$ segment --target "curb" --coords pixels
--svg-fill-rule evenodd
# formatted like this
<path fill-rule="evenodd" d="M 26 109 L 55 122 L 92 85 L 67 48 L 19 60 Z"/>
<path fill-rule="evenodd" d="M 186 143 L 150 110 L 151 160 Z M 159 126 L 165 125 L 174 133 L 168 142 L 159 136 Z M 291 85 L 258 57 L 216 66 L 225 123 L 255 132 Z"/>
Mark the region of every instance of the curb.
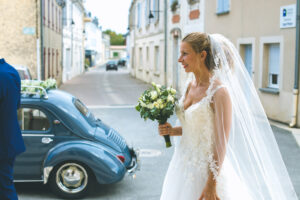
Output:
<path fill-rule="evenodd" d="M 269 120 L 269 121 L 272 126 L 276 126 L 277 127 L 285 130 L 291 132 L 295 139 L 299 147 L 300 147 L 300 129 L 298 128 L 291 128 L 286 124 L 280 123 L 275 121 Z"/>

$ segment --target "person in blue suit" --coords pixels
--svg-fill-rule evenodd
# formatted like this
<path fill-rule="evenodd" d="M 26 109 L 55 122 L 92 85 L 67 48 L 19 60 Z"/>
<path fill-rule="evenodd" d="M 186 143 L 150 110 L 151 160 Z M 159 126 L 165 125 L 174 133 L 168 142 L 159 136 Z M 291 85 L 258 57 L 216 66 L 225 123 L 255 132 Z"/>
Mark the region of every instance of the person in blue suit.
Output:
<path fill-rule="evenodd" d="M 4 59 L 0 59 L 0 200 L 16 200 L 18 199 L 16 191 L 14 186 L 13 179 L 13 168 L 15 159 L 17 155 L 25 151 L 25 147 L 18 122 L 17 115 L 17 110 L 20 105 L 20 78 L 18 72 L 10 65 L 6 63 Z"/>

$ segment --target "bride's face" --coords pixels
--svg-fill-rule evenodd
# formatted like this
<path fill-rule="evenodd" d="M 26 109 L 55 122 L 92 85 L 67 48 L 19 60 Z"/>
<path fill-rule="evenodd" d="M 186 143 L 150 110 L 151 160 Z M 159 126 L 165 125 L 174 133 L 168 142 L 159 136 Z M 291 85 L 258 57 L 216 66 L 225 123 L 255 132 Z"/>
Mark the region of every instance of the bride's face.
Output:
<path fill-rule="evenodd" d="M 188 43 L 184 42 L 182 42 L 180 48 L 180 56 L 178 60 L 178 62 L 180 62 L 185 70 L 185 72 L 195 72 L 199 70 L 201 65 L 200 63 L 201 59 L 199 59 L 201 56 L 193 50 L 192 46 Z"/>

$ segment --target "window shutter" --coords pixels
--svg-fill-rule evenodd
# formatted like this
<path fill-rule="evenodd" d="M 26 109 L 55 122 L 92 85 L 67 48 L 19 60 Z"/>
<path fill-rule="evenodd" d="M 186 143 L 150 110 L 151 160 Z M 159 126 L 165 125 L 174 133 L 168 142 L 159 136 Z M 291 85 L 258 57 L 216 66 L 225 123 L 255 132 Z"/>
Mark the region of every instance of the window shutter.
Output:
<path fill-rule="evenodd" d="M 141 14 L 141 10 L 140 3 L 138 3 L 137 6 L 137 27 L 140 28 L 141 27 L 140 22 Z"/>
<path fill-rule="evenodd" d="M 280 51 L 279 44 L 270 44 L 269 49 L 269 74 L 279 74 L 279 69 L 280 55 Z"/>
<path fill-rule="evenodd" d="M 228 12 L 230 7 L 230 0 L 224 0 L 223 3 L 223 12 Z"/>
<path fill-rule="evenodd" d="M 250 76 L 252 76 L 252 45 L 245 45 L 245 60 L 244 58 L 245 65 Z"/>
<path fill-rule="evenodd" d="M 223 0 L 217 0 L 217 13 L 221 13 L 223 9 Z"/>

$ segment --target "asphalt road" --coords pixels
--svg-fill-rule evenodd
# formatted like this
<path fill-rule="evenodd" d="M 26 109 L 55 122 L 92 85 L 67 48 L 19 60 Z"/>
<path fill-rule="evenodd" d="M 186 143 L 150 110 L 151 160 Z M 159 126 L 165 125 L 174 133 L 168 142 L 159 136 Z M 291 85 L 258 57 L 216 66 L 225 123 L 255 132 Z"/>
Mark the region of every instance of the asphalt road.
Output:
<path fill-rule="evenodd" d="M 136 173 L 136 178 L 127 175 L 121 182 L 111 185 L 96 185 L 96 189 L 85 199 L 112 200 L 158 200 L 160 195 L 164 177 L 166 171 L 173 152 L 173 148 L 165 148 L 163 139 L 157 134 L 157 122 L 145 121 L 140 118 L 138 113 L 134 108 L 138 98 L 143 91 L 149 87 L 149 85 L 130 76 L 126 68 L 122 68 L 118 71 L 110 71 L 106 72 L 103 66 L 92 70 L 75 78 L 61 86 L 60 89 L 67 91 L 80 98 L 92 111 L 95 115 L 115 129 L 120 132 L 130 145 L 141 150 L 141 170 Z M 300 149 L 291 133 L 285 130 L 276 127 L 272 127 L 295 188 L 300 198 Z M 30 183 L 22 184 L 18 183 L 16 186 L 20 200 L 59 199 L 50 190 L 48 187 L 40 183 Z M 175 115 L 169 121 L 175 125 Z"/>

